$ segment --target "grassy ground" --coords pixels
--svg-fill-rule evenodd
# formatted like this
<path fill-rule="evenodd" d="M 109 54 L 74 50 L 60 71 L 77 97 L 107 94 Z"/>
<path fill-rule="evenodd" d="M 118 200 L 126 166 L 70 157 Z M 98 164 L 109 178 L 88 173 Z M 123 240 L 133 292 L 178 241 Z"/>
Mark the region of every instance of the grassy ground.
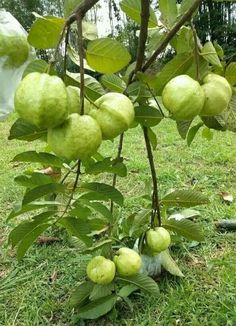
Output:
<path fill-rule="evenodd" d="M 196 183 L 195 187 L 209 196 L 211 203 L 208 207 L 199 207 L 202 216 L 199 220 L 205 230 L 206 240 L 200 246 L 192 247 L 188 242 L 184 242 L 182 248 L 175 248 L 173 253 L 186 277 L 181 280 L 166 274 L 162 275 L 159 280 L 161 292 L 158 298 L 135 294 L 134 314 L 120 306 L 118 321 L 113 323 L 102 320 L 96 322 L 96 325 L 137 325 L 141 326 L 164 325 L 181 325 L 236 326 L 236 298 L 235 294 L 236 280 L 235 276 L 236 270 L 236 237 L 234 233 L 217 234 L 213 222 L 223 218 L 235 218 L 236 203 L 229 205 L 222 203 L 219 193 L 226 190 L 236 196 L 235 184 L 236 174 L 236 148 L 235 135 L 231 133 L 215 133 L 213 141 L 209 142 L 199 135 L 190 148 L 180 138 L 175 129 L 174 123 L 164 122 L 156 129 L 158 140 L 158 147 L 155 155 L 161 191 L 163 193 L 170 188 L 189 188 L 194 177 Z M 10 162 L 14 155 L 24 150 L 43 147 L 40 143 L 29 144 L 16 141 L 6 141 L 10 123 L 3 123 L 0 129 L 0 290 L 0 326 L 69 325 L 77 325 L 72 313 L 67 304 L 68 295 L 78 281 L 79 273 L 84 260 L 73 247 L 68 246 L 67 240 L 48 246 L 35 244 L 23 261 L 18 264 L 14 252 L 7 247 L 5 242 L 9 231 L 17 221 L 6 222 L 7 215 L 15 203 L 20 199 L 21 190 L 14 182 L 13 178 L 25 168 L 25 164 L 14 164 Z M 141 131 L 135 130 L 128 131 L 125 141 L 124 155 L 130 172 L 126 180 L 119 179 L 118 188 L 130 198 L 144 192 L 145 183 L 150 179 Z M 139 203 L 128 199 L 126 203 L 127 210 L 135 209 Z M 101 151 L 114 153 L 113 144 L 106 143 Z M 52 283 L 50 278 L 55 271 L 58 275 Z"/>

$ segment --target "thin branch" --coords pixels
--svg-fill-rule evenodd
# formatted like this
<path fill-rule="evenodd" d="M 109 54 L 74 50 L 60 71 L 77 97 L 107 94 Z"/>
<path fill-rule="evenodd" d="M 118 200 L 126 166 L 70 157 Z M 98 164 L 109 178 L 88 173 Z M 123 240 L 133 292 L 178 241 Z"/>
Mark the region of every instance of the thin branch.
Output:
<path fill-rule="evenodd" d="M 192 22 L 190 24 L 193 34 L 194 40 L 194 52 L 196 68 L 196 80 L 200 81 L 200 65 L 199 58 L 200 60 L 199 52 L 198 39 L 197 35 L 196 30 Z"/>
<path fill-rule="evenodd" d="M 78 34 L 79 52 L 80 71 L 80 114 L 83 115 L 84 113 L 84 86 L 85 88 L 84 79 L 84 63 L 83 59 L 84 55 L 83 42 L 83 37 L 82 24 L 82 20 L 80 17 L 77 21 Z"/>
<path fill-rule="evenodd" d="M 166 47 L 171 40 L 183 25 L 188 21 L 189 21 L 194 12 L 196 11 L 200 4 L 201 4 L 202 0 L 195 0 L 192 5 L 189 9 L 174 26 L 169 32 L 166 36 L 162 43 L 160 45 L 149 59 L 144 65 L 142 69 L 142 71 L 146 71 L 150 66 L 156 59 L 158 56 Z"/>
<path fill-rule="evenodd" d="M 166 117 L 157 99 L 156 98 L 156 97 L 148 83 L 146 83 L 147 86 L 149 91 L 156 103 L 159 109 L 159 110 L 164 118 L 165 117 Z"/>
<path fill-rule="evenodd" d="M 65 52 L 64 57 L 63 72 L 63 77 L 65 78 L 67 66 L 67 50 L 69 42 L 70 26 L 68 26 L 66 31 L 65 38 Z"/>

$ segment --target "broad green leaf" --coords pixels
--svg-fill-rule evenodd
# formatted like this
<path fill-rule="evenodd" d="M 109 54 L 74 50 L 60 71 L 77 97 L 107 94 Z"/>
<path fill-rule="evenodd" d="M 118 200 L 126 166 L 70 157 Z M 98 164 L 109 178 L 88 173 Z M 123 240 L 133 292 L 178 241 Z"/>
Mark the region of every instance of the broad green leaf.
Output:
<path fill-rule="evenodd" d="M 85 205 L 89 206 L 91 208 L 96 212 L 97 212 L 107 219 L 108 220 L 112 220 L 113 218 L 113 217 L 109 209 L 104 205 L 98 202 L 86 201 L 85 200 Z"/>
<path fill-rule="evenodd" d="M 202 49 L 201 55 L 202 55 L 204 59 L 214 66 L 221 67 L 222 67 L 222 65 L 220 61 L 216 51 L 213 44 L 210 41 L 205 43 Z"/>
<path fill-rule="evenodd" d="M 147 230 L 150 222 L 150 219 L 151 213 L 149 209 L 144 209 L 134 215 L 134 217 L 132 225 L 130 228 L 129 232 L 129 236 L 137 238 L 142 235 L 141 234 Z"/>
<path fill-rule="evenodd" d="M 111 245 L 112 241 L 113 240 L 107 239 L 109 240 L 104 240 L 97 243 L 95 245 L 88 248 L 84 250 L 83 249 L 83 253 L 90 253 L 95 252 L 108 245 Z"/>
<path fill-rule="evenodd" d="M 182 139 L 186 139 L 187 134 L 192 123 L 192 120 L 189 120 L 185 121 L 176 121 L 177 129 Z"/>
<path fill-rule="evenodd" d="M 161 200 L 161 204 L 162 204 L 169 207 L 170 206 L 183 207 L 193 207 L 193 206 L 209 204 L 209 200 L 207 196 L 204 195 L 200 192 L 193 190 L 174 190 L 173 192 L 169 193 L 162 198 Z"/>
<path fill-rule="evenodd" d="M 79 310 L 78 316 L 83 319 L 96 319 L 108 313 L 114 306 L 117 300 L 117 296 L 114 294 L 107 296 L 91 302 L 81 307 Z"/>
<path fill-rule="evenodd" d="M 201 216 L 200 212 L 192 209 L 185 209 L 180 212 L 176 213 L 175 213 L 169 216 L 169 219 L 173 219 L 172 218 L 177 220 L 186 219 L 186 218 L 189 219 L 193 219 L 193 218 Z"/>
<path fill-rule="evenodd" d="M 181 271 L 176 263 L 171 256 L 168 249 L 164 251 L 163 250 L 160 254 L 161 264 L 164 268 L 166 270 L 173 275 L 181 277 L 184 277 L 183 273 Z"/>
<path fill-rule="evenodd" d="M 148 106 L 142 105 L 144 106 L 141 106 L 135 107 L 135 120 L 139 122 L 142 125 L 146 127 L 151 127 L 156 125 L 160 123 L 163 118 L 163 116 L 158 109 Z"/>
<path fill-rule="evenodd" d="M 193 33 L 190 27 L 183 26 L 180 30 L 178 34 L 175 36 L 176 40 L 176 44 L 174 47 L 178 54 L 183 53 L 190 52 L 192 53 L 195 45 L 194 42 Z"/>
<path fill-rule="evenodd" d="M 73 13 L 74 11 L 80 4 L 83 0 L 64 0 L 64 16 L 67 17 Z"/>
<path fill-rule="evenodd" d="M 151 83 L 150 81 L 150 86 L 154 88 L 156 90 L 157 94 L 157 95 L 161 95 L 163 89 L 168 82 L 173 78 L 179 75 L 186 73 L 186 72 L 193 63 L 193 56 L 188 53 L 182 53 L 177 55 L 170 61 L 165 65 L 161 72 L 157 73 L 156 77 Z"/>
<path fill-rule="evenodd" d="M 101 80 L 101 82 L 104 86 L 105 87 L 109 90 L 115 92 L 123 93 L 126 87 L 126 85 L 124 81 L 121 78 L 114 74 L 106 74 L 102 76 L 100 80 Z"/>
<path fill-rule="evenodd" d="M 131 57 L 127 50 L 122 44 L 115 40 L 108 38 L 102 38 L 89 42 L 86 53 L 86 58 L 89 65 L 97 71 L 101 73 L 114 73 L 119 71 L 129 64 Z"/>
<path fill-rule="evenodd" d="M 208 128 L 216 130 L 220 130 L 222 131 L 226 130 L 225 123 L 224 119 L 220 116 L 202 116 L 201 118 L 204 123 Z"/>
<path fill-rule="evenodd" d="M 64 227 L 65 227 L 68 232 L 83 241 L 86 245 L 90 246 L 92 244 L 92 240 L 87 236 L 90 232 L 90 228 L 88 222 L 85 220 L 68 216 L 62 219 L 61 219 L 59 223 Z"/>
<path fill-rule="evenodd" d="M 120 2 L 120 6 L 123 12 L 133 20 L 137 23 L 140 24 L 141 22 L 141 0 L 123 0 Z M 150 14 L 148 26 L 150 28 L 156 27 L 157 25 L 157 19 L 155 13 L 151 7 L 150 8 Z"/>
<path fill-rule="evenodd" d="M 65 186 L 61 184 L 55 183 L 50 183 L 52 184 L 41 185 L 34 188 L 25 193 L 25 194 L 22 201 L 22 205 L 25 205 L 30 203 L 42 197 L 50 194 L 59 193 L 63 193 L 65 190 Z"/>
<path fill-rule="evenodd" d="M 195 223 L 188 219 L 184 219 L 178 220 L 171 218 L 172 219 L 165 220 L 162 225 L 163 227 L 172 231 L 179 235 L 180 235 L 190 240 L 192 240 L 200 242 L 204 240 L 204 236 L 202 231 L 199 225 Z"/>
<path fill-rule="evenodd" d="M 8 138 L 10 140 L 15 139 L 27 141 L 31 141 L 44 137 L 46 137 L 47 133 L 47 131 L 45 130 L 41 130 L 34 126 L 24 121 L 24 120 L 20 118 L 15 121 L 10 130 L 10 134 Z"/>
<path fill-rule="evenodd" d="M 223 119 L 223 120 L 225 124 L 225 128 L 226 128 L 231 131 L 236 132 L 236 95 L 233 95 L 229 104 L 229 106 L 228 110 L 227 110 L 220 115 L 220 118 Z M 218 116 L 217 119 L 218 121 Z"/>
<path fill-rule="evenodd" d="M 196 135 L 199 130 L 203 125 L 203 123 L 199 122 L 201 123 L 199 123 L 196 125 L 190 128 L 187 135 L 187 145 L 190 146 Z"/>
<path fill-rule="evenodd" d="M 161 13 L 161 19 L 165 26 L 166 25 L 168 27 L 172 27 L 174 24 L 177 18 L 178 11 L 177 10 L 176 0 L 159 0 L 159 9 Z"/>
<path fill-rule="evenodd" d="M 118 204 L 118 205 L 123 206 L 124 199 L 122 194 L 115 188 L 109 185 L 102 183 L 92 182 L 94 183 L 85 183 L 81 185 L 81 190 L 83 191 L 87 191 L 89 192 L 85 194 L 80 197 L 80 199 L 95 200 L 104 200 L 106 201 L 111 200 Z"/>
<path fill-rule="evenodd" d="M 199 58 L 198 67 L 199 71 L 198 72 L 200 81 L 201 80 L 203 80 L 206 75 L 207 75 L 210 70 L 209 63 L 201 57 Z M 187 75 L 194 79 L 196 79 L 197 75 L 197 68 L 195 59 L 194 57 L 192 66 L 190 66 L 190 67 L 186 72 Z"/>
<path fill-rule="evenodd" d="M 85 206 L 78 205 L 74 203 L 75 209 L 74 207 L 71 211 L 70 209 L 69 215 L 73 217 L 77 217 L 81 219 L 87 219 L 91 214 L 91 210 L 87 207 L 83 207 Z"/>
<path fill-rule="evenodd" d="M 142 290 L 149 293 L 153 295 L 158 295 L 159 293 L 159 289 L 157 283 L 151 278 L 146 275 L 140 274 L 139 274 L 132 276 L 128 277 L 122 276 L 117 276 L 116 279 L 126 283 L 128 283 L 136 286 Z"/>
<path fill-rule="evenodd" d="M 189 9 L 193 4 L 193 0 L 182 0 L 181 5 L 179 9 L 179 14 L 182 15 L 187 11 L 189 10 Z"/>
<path fill-rule="evenodd" d="M 28 151 L 16 155 L 13 159 L 13 162 L 22 162 L 39 163 L 53 167 L 62 167 L 63 165 L 63 160 L 52 154 L 45 152 L 41 152 L 37 153 L 36 151 Z"/>
<path fill-rule="evenodd" d="M 42 173 L 34 173 L 30 176 L 22 175 L 17 176 L 14 180 L 15 182 L 24 187 L 29 188 L 33 188 L 36 186 L 52 183 L 54 181 L 52 177 L 45 175 Z"/>
<path fill-rule="evenodd" d="M 202 131 L 202 137 L 208 140 L 209 141 L 211 141 L 213 138 L 213 133 L 209 128 L 205 127 Z"/>
<path fill-rule="evenodd" d="M 19 244 L 17 248 L 17 259 L 20 260 L 24 257 L 25 254 L 28 249 L 37 238 L 47 229 L 52 225 L 50 224 L 41 224 L 31 230 L 31 232 L 30 232 L 26 235 L 25 236 Z"/>
<path fill-rule="evenodd" d="M 78 51 L 77 51 L 69 45 L 68 44 L 67 53 L 72 61 L 78 66 L 80 66 L 80 60 L 79 56 Z M 87 62 L 84 58 L 83 60 L 84 68 L 85 70 L 89 70 L 94 72 L 95 70 L 90 67 L 87 63 Z"/>
<path fill-rule="evenodd" d="M 97 300 L 103 297 L 105 297 L 111 295 L 113 290 L 114 290 L 114 284 L 110 283 L 111 284 L 100 285 L 102 284 L 95 284 L 89 298 L 92 301 Z"/>
<path fill-rule="evenodd" d="M 151 143 L 151 145 L 154 151 L 155 150 L 156 150 L 158 142 L 157 144 L 157 137 L 154 131 L 150 128 L 148 128 L 148 137 Z"/>
<path fill-rule="evenodd" d="M 157 49 L 165 37 L 166 36 L 166 32 L 161 28 L 160 27 L 156 27 L 148 30 L 148 39 L 147 50 L 152 53 L 153 52 Z"/>
<path fill-rule="evenodd" d="M 234 86 L 236 83 L 236 62 L 233 62 L 229 64 L 226 69 L 225 73 L 225 77 L 232 86 Z"/>
<path fill-rule="evenodd" d="M 82 283 L 75 289 L 75 290 L 72 294 L 69 302 L 71 307 L 79 307 L 84 304 L 84 303 L 89 297 L 93 289 L 94 285 L 95 284 L 89 281 L 87 281 Z"/>
<path fill-rule="evenodd" d="M 97 39 L 98 36 L 98 32 L 96 24 L 93 23 L 88 21 L 83 21 L 82 23 L 83 33 L 83 37 L 88 40 L 93 40 Z"/>
<path fill-rule="evenodd" d="M 40 59 L 36 59 L 28 64 L 28 65 L 24 71 L 22 78 L 23 78 L 28 74 L 34 72 L 45 73 L 47 70 L 48 69 L 48 65 L 46 61 Z"/>
<path fill-rule="evenodd" d="M 128 284 L 130 285 L 126 285 L 121 288 L 118 294 L 118 296 L 122 297 L 124 297 L 122 298 L 127 297 L 135 291 L 139 289 L 139 287 L 134 284 Z"/>
<path fill-rule="evenodd" d="M 47 16 L 43 17 L 39 15 L 36 15 L 36 20 L 31 27 L 28 37 L 28 41 L 33 47 L 38 48 L 44 49 L 55 48 L 59 40 L 63 27 L 64 23 L 64 19 L 59 17 Z"/>
<path fill-rule="evenodd" d="M 127 169 L 123 162 L 115 160 L 112 160 L 112 159 L 108 157 L 101 161 L 96 162 L 86 168 L 86 173 L 91 174 L 95 174 L 95 175 L 106 172 L 109 173 L 116 174 L 121 177 L 123 177 L 127 176 Z"/>
<path fill-rule="evenodd" d="M 85 94 L 91 101 L 95 101 L 100 97 L 105 94 L 105 92 L 103 88 L 99 82 L 94 78 L 90 76 L 85 74 L 85 81 L 84 79 L 85 85 Z M 80 74 L 67 72 L 66 81 L 67 84 L 76 86 L 80 86 Z"/>

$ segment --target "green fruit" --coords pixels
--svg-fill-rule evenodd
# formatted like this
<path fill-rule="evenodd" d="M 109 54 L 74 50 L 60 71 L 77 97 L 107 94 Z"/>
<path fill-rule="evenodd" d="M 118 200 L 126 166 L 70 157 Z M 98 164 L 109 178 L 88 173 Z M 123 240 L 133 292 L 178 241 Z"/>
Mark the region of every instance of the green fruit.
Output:
<path fill-rule="evenodd" d="M 129 248 L 123 247 L 125 248 L 120 248 L 117 252 L 118 255 L 115 256 L 113 260 L 114 260 L 118 273 L 122 276 L 131 276 L 136 274 L 140 271 L 142 260 L 141 262 L 141 258 L 137 252 Z"/>
<path fill-rule="evenodd" d="M 0 35 L 0 57 L 3 56 L 8 56 L 8 61 L 7 59 L 6 65 L 13 67 L 18 67 L 20 66 L 28 59 L 30 47 L 27 41 L 27 38 L 23 36 L 12 36 Z"/>
<path fill-rule="evenodd" d="M 130 127 L 134 119 L 134 108 L 132 103 L 129 98 L 122 94 L 118 93 L 107 93 L 96 100 L 94 104 L 95 104 L 94 108 L 90 111 L 90 115 L 96 119 L 100 126 L 102 131 L 103 139 L 112 139 L 123 133 L 125 131 Z"/>
<path fill-rule="evenodd" d="M 101 130 L 96 120 L 91 117 L 87 115 L 80 116 L 79 114 L 73 113 L 67 118 L 63 124 L 58 127 L 48 130 L 48 143 L 51 149 L 54 153 L 60 157 L 65 158 L 69 160 L 74 160 L 78 159 L 85 160 L 95 154 L 102 141 L 102 137 Z"/>
<path fill-rule="evenodd" d="M 165 87 L 163 91 L 162 96 L 163 103 L 166 108 L 171 114 L 173 119 L 178 120 L 191 120 L 200 113 L 203 107 L 205 99 L 204 93 L 199 83 L 187 75 L 179 75 L 168 82 Z"/>
<path fill-rule="evenodd" d="M 232 96 L 232 89 L 228 82 L 225 78 L 215 74 L 210 74 L 203 80 L 204 84 L 203 83 L 202 88 L 205 94 L 205 102 L 202 110 L 200 114 L 202 116 L 214 116 L 219 114 L 223 112 L 228 107 L 230 100 Z"/>
<path fill-rule="evenodd" d="M 67 93 L 66 88 L 63 82 L 59 77 L 50 75 L 43 73 L 34 72 L 27 75 L 20 83 L 16 91 L 14 100 L 15 104 L 15 108 L 20 117 L 27 122 L 36 126 L 41 129 L 52 128 L 61 124 L 66 118 L 68 114 L 67 97 Z"/>
<path fill-rule="evenodd" d="M 96 256 L 88 263 L 87 268 L 87 275 L 89 279 L 95 283 L 100 284 L 108 284 L 112 282 L 115 276 L 116 269 L 115 266 L 114 262 L 102 256 Z"/>
<path fill-rule="evenodd" d="M 68 102 L 68 107 L 69 113 L 79 113 L 80 115 L 80 89 L 77 87 L 71 86 L 67 86 Z M 90 109 L 91 105 L 87 99 L 84 99 L 84 114 L 89 114 Z"/>
<path fill-rule="evenodd" d="M 169 233 L 165 228 L 161 227 L 158 227 L 153 230 L 151 230 L 147 231 L 146 236 L 146 243 L 148 248 L 154 253 L 158 253 L 167 249 L 169 246 L 171 242 L 171 238 Z"/>

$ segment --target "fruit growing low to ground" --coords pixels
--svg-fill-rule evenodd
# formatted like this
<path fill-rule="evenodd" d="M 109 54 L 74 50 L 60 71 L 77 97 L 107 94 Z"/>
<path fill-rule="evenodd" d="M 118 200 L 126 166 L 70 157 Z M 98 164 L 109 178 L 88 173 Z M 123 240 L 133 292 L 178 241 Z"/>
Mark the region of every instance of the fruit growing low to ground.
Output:
<path fill-rule="evenodd" d="M 109 93 L 102 96 L 94 102 L 95 106 L 90 110 L 90 115 L 96 119 L 100 126 L 102 131 L 103 139 L 112 139 L 123 133 L 125 131 L 130 127 L 134 119 L 134 108 L 132 103 L 129 98 L 122 94 L 118 93 Z"/>
<path fill-rule="evenodd" d="M 100 284 L 107 284 L 111 283 L 115 276 L 115 272 L 116 270 L 114 262 L 102 256 L 96 256 L 88 263 L 87 268 L 87 275 L 89 279 L 95 283 Z"/>
<path fill-rule="evenodd" d="M 125 248 L 120 248 L 117 252 L 117 254 L 114 258 L 114 262 L 115 262 L 118 273 L 122 276 L 131 276 L 136 274 L 140 271 L 141 265 L 141 258 L 137 252 L 129 248 L 123 247 Z"/>
<path fill-rule="evenodd" d="M 158 253 L 167 249 L 169 246 L 171 242 L 171 238 L 169 233 L 165 228 L 161 227 L 157 227 L 157 228 L 147 231 L 146 236 L 146 242 L 147 246 L 151 253 Z"/>
<path fill-rule="evenodd" d="M 8 56 L 8 59 L 7 64 L 11 67 L 18 67 L 22 65 L 27 59 L 29 55 L 29 45 L 27 41 L 27 38 L 23 36 L 14 36 L 0 35 L 0 57 L 3 56 Z"/>
<path fill-rule="evenodd" d="M 69 160 L 74 160 L 78 159 L 85 160 L 94 154 L 95 154 L 102 141 L 102 137 L 101 130 L 96 120 L 91 117 L 87 115 L 82 116 L 76 113 L 73 113 L 67 118 L 63 124 L 55 128 L 49 129 L 48 134 L 48 143 L 52 151 L 57 155 L 61 157 L 65 158 Z"/>
<path fill-rule="evenodd" d="M 61 79 L 56 76 L 51 76 L 45 73 L 34 72 L 27 75 L 20 83 L 15 94 L 15 108 L 20 117 L 30 124 L 32 124 L 41 129 L 53 128 L 61 124 L 66 118 L 68 114 L 68 104 L 66 87 Z"/>
<path fill-rule="evenodd" d="M 179 75 L 168 82 L 165 87 L 163 91 L 162 96 L 163 103 L 167 110 L 171 113 L 171 117 L 176 120 L 191 120 L 200 113 L 202 109 L 204 104 L 205 98 L 204 92 L 198 82 L 187 75 Z"/>

